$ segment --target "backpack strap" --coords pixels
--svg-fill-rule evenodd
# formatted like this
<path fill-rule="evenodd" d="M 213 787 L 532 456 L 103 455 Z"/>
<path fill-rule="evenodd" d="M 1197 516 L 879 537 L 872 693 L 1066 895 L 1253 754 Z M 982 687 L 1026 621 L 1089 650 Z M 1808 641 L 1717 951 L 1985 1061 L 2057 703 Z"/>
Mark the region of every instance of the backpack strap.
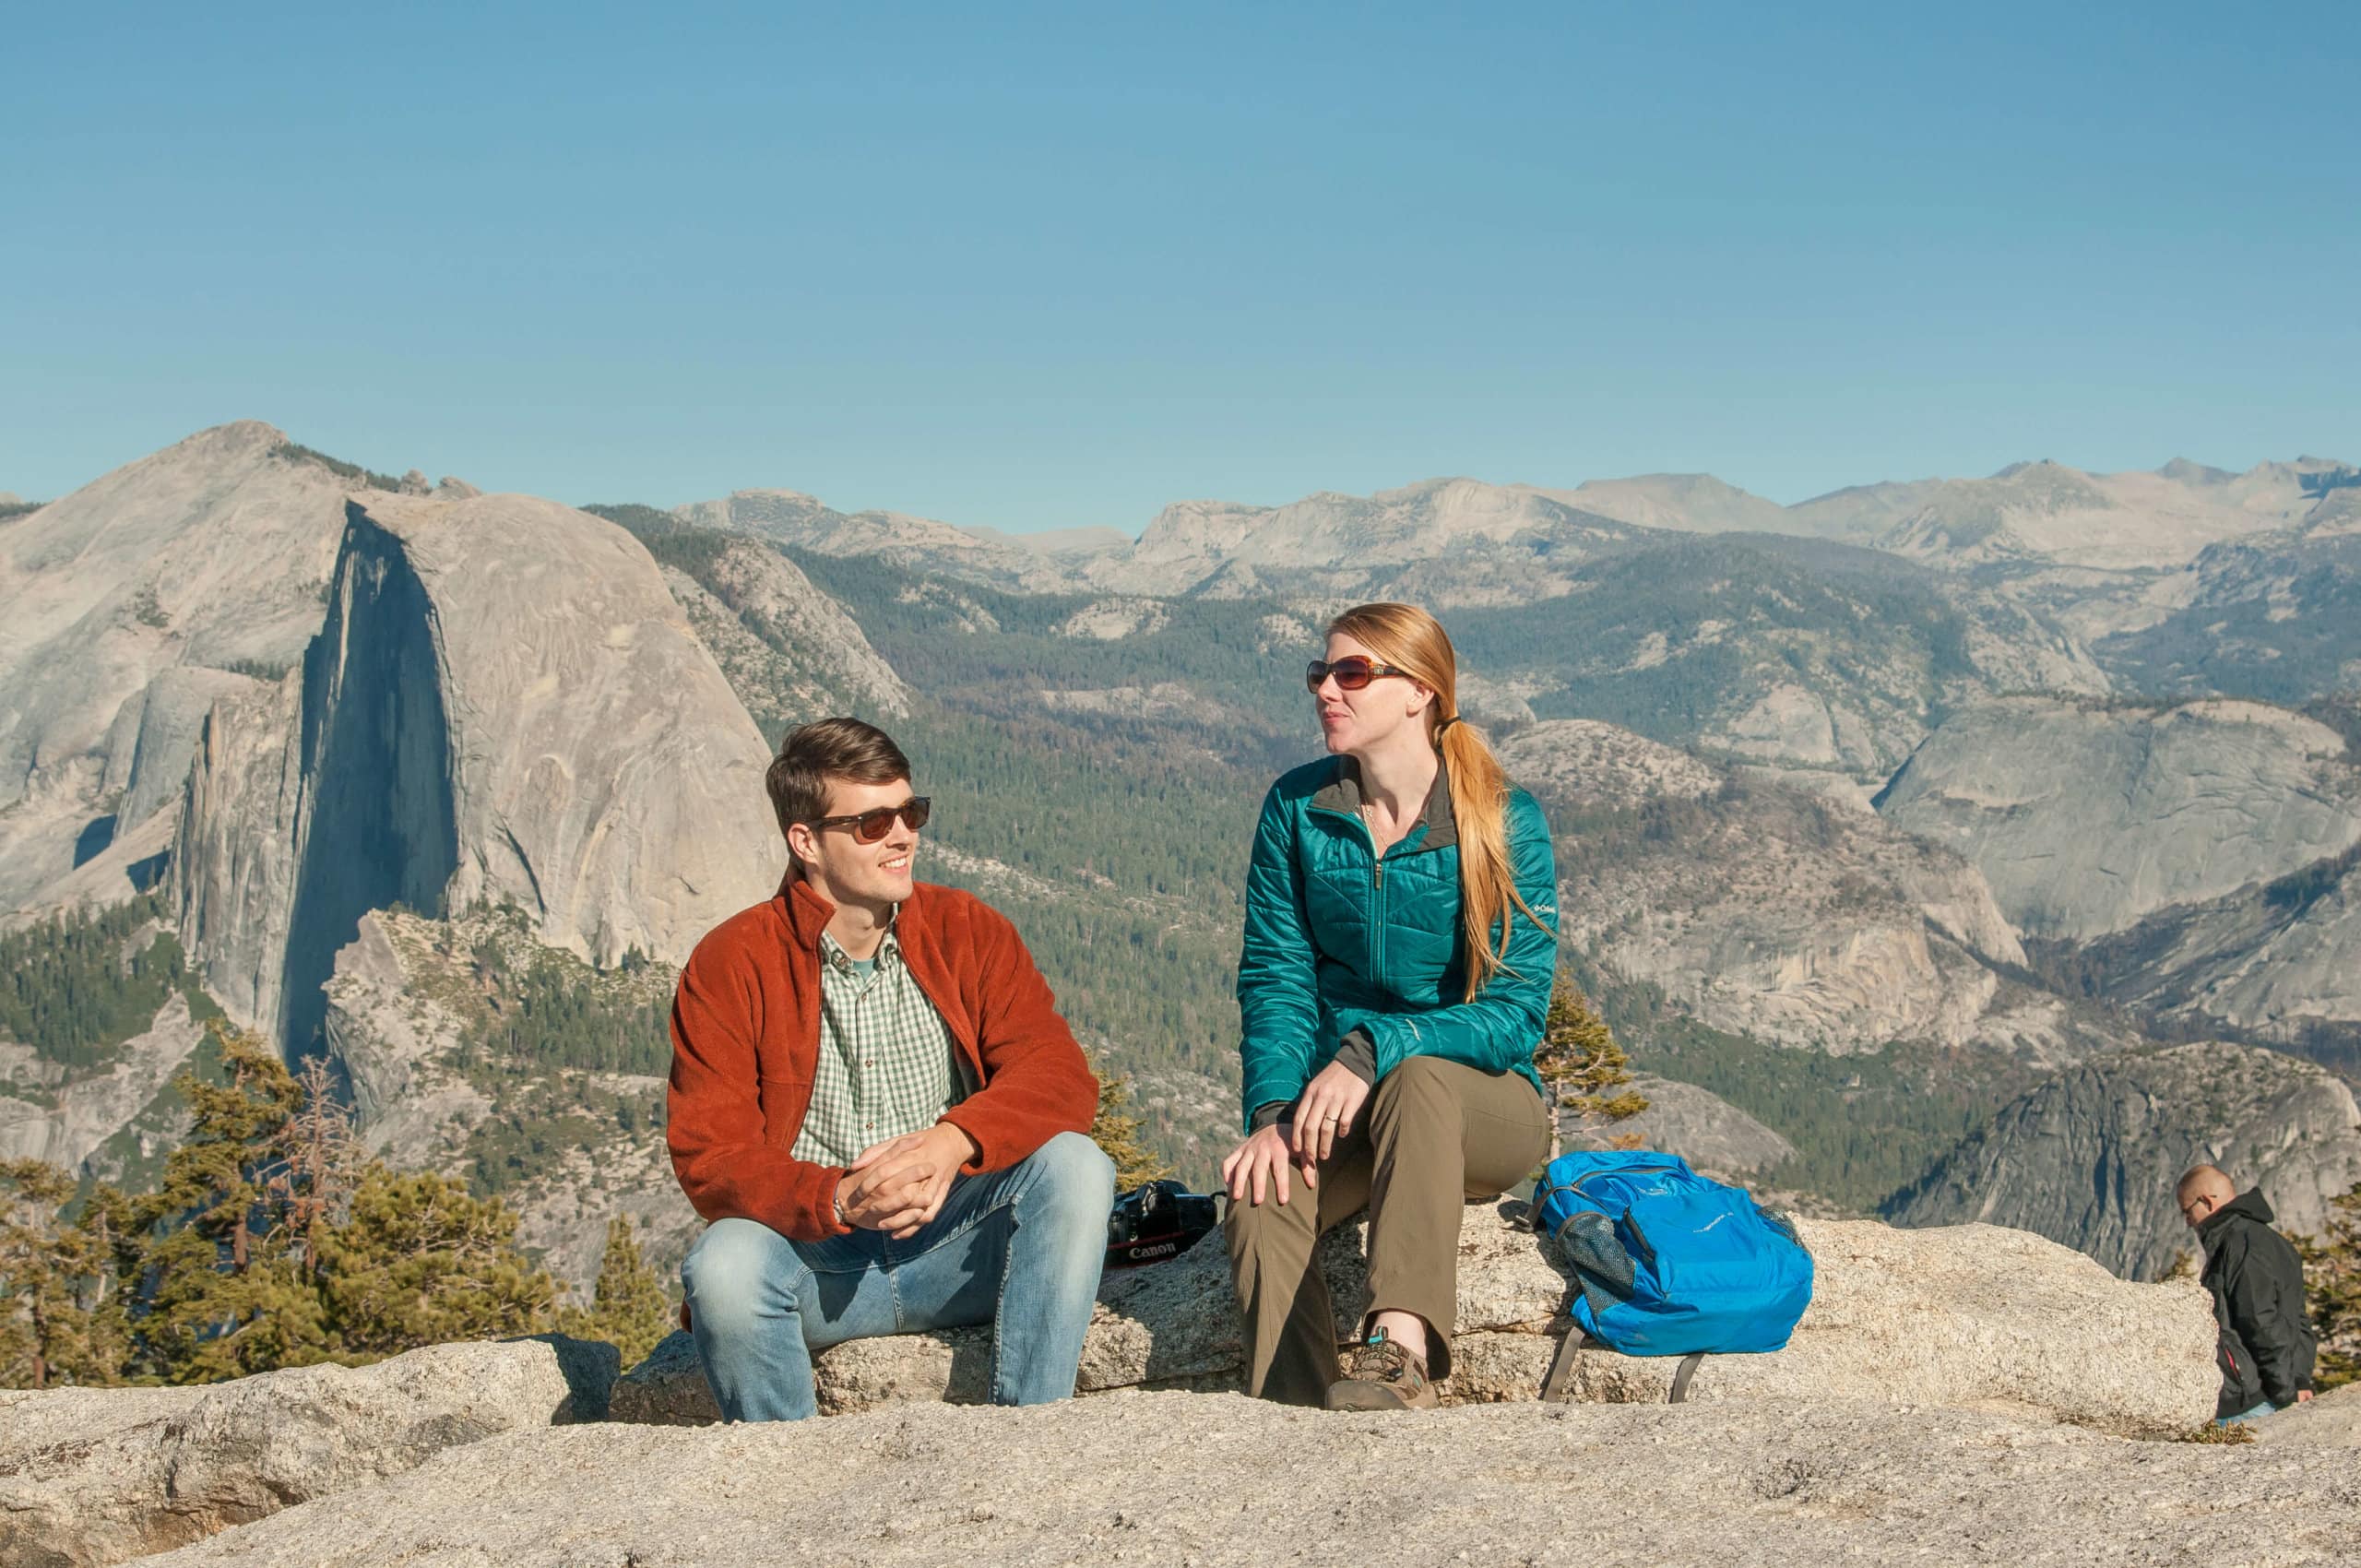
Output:
<path fill-rule="evenodd" d="M 1541 1403 L 1555 1403 L 1562 1400 L 1578 1351 L 1590 1341 L 1586 1333 L 1577 1325 L 1572 1325 L 1558 1346 L 1540 1394 Z"/>
<path fill-rule="evenodd" d="M 1689 1385 L 1704 1352 L 1695 1351 L 1682 1357 L 1672 1382 L 1667 1403 L 1676 1405 L 1686 1402 Z"/>
<path fill-rule="evenodd" d="M 1541 1390 L 1538 1401 L 1545 1404 L 1562 1402 L 1577 1353 L 1594 1342 L 1580 1326 L 1572 1326 L 1558 1346 Z M 1679 1360 L 1670 1388 L 1667 1404 L 1685 1404 L 1692 1377 L 1703 1358 L 1703 1351 L 1687 1353 Z"/>

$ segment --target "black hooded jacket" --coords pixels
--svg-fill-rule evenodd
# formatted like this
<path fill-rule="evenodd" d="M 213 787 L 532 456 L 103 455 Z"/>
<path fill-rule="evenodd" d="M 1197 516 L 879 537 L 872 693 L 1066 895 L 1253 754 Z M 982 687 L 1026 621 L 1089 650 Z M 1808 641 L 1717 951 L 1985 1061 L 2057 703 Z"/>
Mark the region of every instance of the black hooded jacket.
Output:
<path fill-rule="evenodd" d="M 2238 1414 L 2266 1400 L 2282 1408 L 2295 1402 L 2298 1391 L 2311 1389 L 2317 1340 L 2307 1318 L 2301 1261 L 2290 1243 L 2272 1229 L 2272 1211 L 2259 1189 L 2242 1194 L 2210 1216 L 2196 1228 L 2205 1258 L 2201 1277 L 2212 1295 L 2220 1329 L 2218 1354 L 2224 1379 L 2216 1415 Z"/>

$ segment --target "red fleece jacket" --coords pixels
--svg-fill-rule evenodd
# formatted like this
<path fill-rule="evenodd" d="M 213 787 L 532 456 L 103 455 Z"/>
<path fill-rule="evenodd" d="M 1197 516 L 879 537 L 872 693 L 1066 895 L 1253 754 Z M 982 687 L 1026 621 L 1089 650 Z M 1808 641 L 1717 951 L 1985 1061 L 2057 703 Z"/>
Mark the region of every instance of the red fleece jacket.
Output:
<path fill-rule="evenodd" d="M 820 936 L 836 909 L 791 871 L 777 897 L 727 920 L 700 942 L 680 977 L 672 1016 L 668 1141 L 676 1175 L 696 1212 L 710 1221 L 732 1216 L 756 1220 L 793 1240 L 811 1241 L 847 1232 L 834 1217 L 834 1196 L 844 1170 L 789 1157 L 808 1110 L 816 1070 L 820 1030 Z M 1088 1132 L 1097 1112 L 1097 1085 L 1027 950 L 1007 919 L 967 892 L 921 883 L 900 907 L 894 928 L 910 974 L 940 1013 L 979 1089 L 943 1115 L 971 1136 L 980 1154 L 964 1169 L 969 1175 L 1018 1164 L 1061 1131 Z"/>

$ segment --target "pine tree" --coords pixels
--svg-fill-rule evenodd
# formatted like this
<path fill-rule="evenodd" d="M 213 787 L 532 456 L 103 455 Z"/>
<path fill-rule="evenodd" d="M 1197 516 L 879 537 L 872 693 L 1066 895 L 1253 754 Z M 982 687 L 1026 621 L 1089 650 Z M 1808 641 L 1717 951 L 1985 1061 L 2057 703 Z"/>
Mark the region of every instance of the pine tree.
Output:
<path fill-rule="evenodd" d="M 537 1332 L 549 1326 L 555 1285 L 516 1247 L 516 1215 L 436 1174 L 397 1175 L 364 1158 L 324 1062 L 291 1075 L 265 1040 L 211 1025 L 226 1082 L 183 1075 L 174 1085 L 193 1114 L 187 1139 L 169 1156 L 157 1191 L 133 1199 L 101 1184 L 83 1196 L 77 1221 L 63 1218 L 76 1189 L 70 1175 L 30 1160 L 0 1163 L 0 1381 L 25 1383 L 204 1382 L 330 1360 L 355 1363 L 443 1341 Z M 628 1347 L 662 1335 L 664 1292 L 627 1227 L 613 1231 L 594 1311 Z"/>
<path fill-rule="evenodd" d="M 2294 1239 L 2305 1266 L 2308 1312 L 2319 1337 L 2314 1386 L 2323 1392 L 2361 1379 L 2361 1182 L 2332 1201 L 2321 1234 Z"/>
<path fill-rule="evenodd" d="M 1133 1094 L 1128 1077 L 1105 1069 L 1102 1060 L 1094 1056 L 1092 1065 L 1100 1084 L 1099 1103 L 1089 1135 L 1116 1166 L 1115 1186 L 1119 1193 L 1171 1175 L 1171 1167 L 1143 1141 L 1143 1122 L 1129 1111 Z"/>
<path fill-rule="evenodd" d="M 73 1240 L 85 1262 L 85 1277 L 77 1298 L 82 1313 L 83 1361 L 74 1372 L 76 1382 L 93 1385 L 119 1384 L 134 1373 L 136 1345 L 129 1316 L 140 1273 L 145 1240 L 140 1231 L 132 1199 L 110 1183 L 98 1183 L 84 1194 Z"/>
<path fill-rule="evenodd" d="M 1543 1039 L 1533 1059 L 1558 1108 L 1606 1122 L 1621 1121 L 1646 1109 L 1647 1100 L 1632 1091 L 1609 1096 L 1606 1091 L 1629 1082 L 1628 1059 L 1605 1021 L 1578 988 L 1562 980 L 1549 1002 Z M 1559 1117 L 1553 1116 L 1548 1157 L 1554 1159 L 1562 1149 Z"/>
<path fill-rule="evenodd" d="M 550 1277 L 526 1258 L 515 1242 L 516 1217 L 502 1201 L 471 1196 L 463 1183 L 431 1172 L 396 1173 L 373 1164 L 358 1182 L 346 1221 L 322 1233 L 319 1290 L 340 1355 L 362 1361 L 433 1344 L 540 1332 L 549 1325 L 555 1291 Z"/>
<path fill-rule="evenodd" d="M 559 1315 L 559 1331 L 583 1338 L 604 1340 L 619 1347 L 625 1368 L 641 1361 L 672 1328 L 673 1308 L 657 1271 L 644 1261 L 632 1218 L 627 1214 L 611 1218 L 605 1250 L 589 1310 L 569 1309 Z"/>
<path fill-rule="evenodd" d="M 350 1111 L 339 1100 L 325 1057 L 313 1056 L 295 1077 L 302 1095 L 301 1106 L 291 1118 L 283 1143 L 285 1161 L 266 1184 L 269 1195 L 285 1205 L 289 1221 L 298 1241 L 300 1265 L 307 1277 L 316 1274 L 324 1229 L 340 1219 L 348 1207 L 365 1162 Z"/>
<path fill-rule="evenodd" d="M 65 1220 L 62 1211 L 75 1197 L 76 1180 L 65 1170 L 32 1158 L 0 1160 L 0 1386 L 42 1388 L 62 1383 L 107 1383 L 115 1381 L 100 1345 L 93 1345 L 90 1315 L 83 1309 L 82 1296 L 100 1270 L 99 1254 L 87 1235 Z"/>
<path fill-rule="evenodd" d="M 189 1138 L 168 1157 L 160 1190 L 134 1205 L 135 1221 L 153 1239 L 141 1256 L 139 1274 L 147 1287 L 132 1315 L 146 1361 L 168 1383 L 207 1382 L 328 1359 L 330 1348 L 317 1295 L 308 1287 L 298 1233 L 290 1222 L 297 1193 L 282 1180 L 303 1090 L 266 1041 L 215 1021 L 210 1028 L 229 1081 L 216 1085 L 184 1073 L 174 1083 L 194 1115 Z"/>

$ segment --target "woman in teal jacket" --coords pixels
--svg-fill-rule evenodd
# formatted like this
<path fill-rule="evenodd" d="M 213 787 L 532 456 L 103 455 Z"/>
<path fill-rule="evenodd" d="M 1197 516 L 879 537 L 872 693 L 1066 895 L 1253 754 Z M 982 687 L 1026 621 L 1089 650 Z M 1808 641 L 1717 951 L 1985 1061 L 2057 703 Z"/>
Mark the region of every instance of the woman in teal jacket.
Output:
<path fill-rule="evenodd" d="M 1548 826 L 1532 798 L 1511 786 L 1482 736 L 1457 718 L 1454 650 L 1434 617 L 1410 605 L 1372 603 L 1337 616 L 1307 675 L 1330 756 L 1283 776 L 1266 796 L 1253 843 L 1239 982 L 1247 1138 L 1224 1161 L 1228 1240 L 1245 1325 L 1250 1393 L 1292 1403 L 1363 1410 L 1431 1405 L 1449 1366 L 1463 1203 L 1498 1195 L 1537 1166 L 1548 1145 L 1549 1111 L 1531 1058 L 1543 1028 L 1556 966 L 1557 885 Z M 1370 1303 L 1347 1365 L 1339 1366 L 1330 1300 L 1312 1255 L 1320 1234 L 1368 1208 Z"/>

